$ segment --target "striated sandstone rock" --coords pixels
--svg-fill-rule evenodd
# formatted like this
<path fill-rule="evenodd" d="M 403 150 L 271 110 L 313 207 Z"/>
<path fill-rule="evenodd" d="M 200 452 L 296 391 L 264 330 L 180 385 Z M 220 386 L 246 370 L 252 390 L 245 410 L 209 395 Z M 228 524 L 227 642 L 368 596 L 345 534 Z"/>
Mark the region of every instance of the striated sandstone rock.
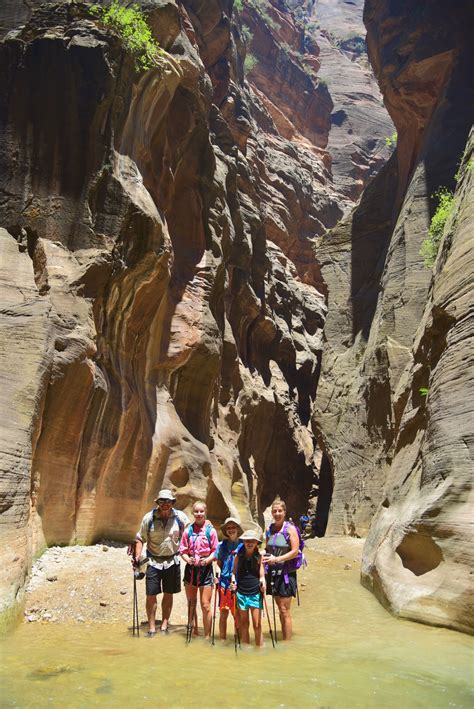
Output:
<path fill-rule="evenodd" d="M 300 0 L 276 0 L 266 5 L 244 2 L 240 22 L 249 38 L 247 49 L 257 60 L 248 76 L 252 89 L 262 101 L 280 135 L 301 148 L 307 147 L 308 141 L 328 151 L 321 155 L 331 172 L 331 180 L 342 212 L 347 212 L 358 198 L 363 188 L 389 156 L 384 138 L 392 134 L 394 129 L 383 106 L 379 91 L 366 59 L 362 18 L 363 0 L 349 4 L 335 1 L 311 3 Z M 360 42 L 356 52 L 352 51 L 350 42 L 356 37 Z"/>
<path fill-rule="evenodd" d="M 319 271 L 310 254 L 316 234 L 336 222 L 341 211 L 325 182 L 328 174 L 324 155 L 308 142 L 301 154 L 277 132 L 263 106 L 254 108 L 262 124 L 253 119 L 232 32 L 229 2 L 157 2 L 143 3 L 164 49 L 156 68 L 139 76 L 117 37 L 98 26 L 81 3 L 45 3 L 29 10 L 26 25 L 7 35 L 1 45 L 0 191 L 2 202 L 2 243 L 6 256 L 2 272 L 3 320 L 8 335 L 2 359 L 3 404 L 12 414 L 3 418 L 2 520 L 6 542 L 2 550 L 2 596 L 4 605 L 19 597 L 31 558 L 43 546 L 108 537 L 129 540 L 160 486 L 174 486 L 179 507 L 187 510 L 198 497 L 207 500 L 210 518 L 219 524 L 229 513 L 238 515 L 244 525 L 263 520 L 263 513 L 277 492 L 286 497 L 295 516 L 304 510 L 317 472 L 314 439 L 309 424 L 320 362 L 321 334 L 326 310 Z"/>
<path fill-rule="evenodd" d="M 322 239 L 317 253 L 329 292 L 328 315 L 318 397 L 313 423 L 331 470 L 334 485 L 328 531 L 365 535 L 370 525 L 363 563 L 363 581 L 392 612 L 422 621 L 472 632 L 472 611 L 468 598 L 472 557 L 467 544 L 470 534 L 468 470 L 472 468 L 472 399 L 472 325 L 465 296 L 473 281 L 469 236 L 471 181 L 465 176 L 457 198 L 459 214 L 448 234 L 433 274 L 423 266 L 419 252 L 434 210 L 431 195 L 441 186 L 452 187 L 472 122 L 473 91 L 469 39 L 464 30 L 473 15 L 467 6 L 447 17 L 442 3 L 424 3 L 414 14 L 408 7 L 374 1 L 365 3 L 369 50 L 400 139 L 397 153 L 364 193 L 352 217 Z M 430 390 L 426 400 L 419 391 L 424 386 Z M 334 258 L 331 241 L 338 252 Z"/>
<path fill-rule="evenodd" d="M 474 156 L 474 134 L 473 133 L 464 158 L 463 177 L 456 191 L 455 210 L 445 232 L 445 236 L 437 262 L 428 301 L 415 336 L 412 361 L 400 379 L 393 399 L 398 426 L 390 475 L 385 486 L 383 501 L 373 522 L 364 552 L 362 580 L 388 607 L 401 616 L 438 625 L 447 625 L 466 632 L 473 632 L 474 599 L 472 538 L 474 531 L 472 485 L 474 438 L 472 424 L 474 413 L 473 347 L 474 335 L 474 319 L 472 309 L 472 291 L 474 284 L 474 178 L 471 170 L 466 168 Z M 419 391 L 423 386 L 429 389 L 426 397 Z"/>
<path fill-rule="evenodd" d="M 327 147 L 332 159 L 332 173 L 335 186 L 346 197 L 356 201 L 369 180 L 376 174 L 389 157 L 389 151 L 385 144 L 385 138 L 392 135 L 395 130 L 388 117 L 372 71 L 368 64 L 365 43 L 365 28 L 362 21 L 364 1 L 360 0 L 348 3 L 331 0 L 319 0 L 314 5 L 309 18 L 309 27 L 320 50 L 319 57 L 321 66 L 318 75 L 326 83 L 333 102 L 331 125 Z"/>

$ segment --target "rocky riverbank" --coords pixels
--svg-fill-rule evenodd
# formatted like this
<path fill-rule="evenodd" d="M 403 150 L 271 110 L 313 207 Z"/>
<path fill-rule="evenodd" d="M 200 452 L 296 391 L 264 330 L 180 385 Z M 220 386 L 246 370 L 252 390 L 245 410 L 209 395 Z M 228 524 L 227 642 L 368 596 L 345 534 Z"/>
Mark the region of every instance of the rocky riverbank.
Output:
<path fill-rule="evenodd" d="M 26 592 L 24 616 L 25 622 L 56 623 L 101 623 L 110 624 L 130 621 L 133 595 L 133 580 L 129 558 L 126 553 L 126 545 L 108 541 L 91 546 L 51 547 L 34 564 L 31 579 Z M 318 556 L 333 557 L 341 560 L 341 572 L 360 564 L 362 549 L 364 540 L 346 537 L 307 540 L 308 555 L 311 559 L 311 569 L 318 560 Z M 172 619 L 176 624 L 186 620 L 186 601 L 184 591 L 175 596 Z M 145 581 L 137 581 L 140 604 L 140 620 L 145 621 L 144 601 L 145 595 Z M 304 591 L 304 578 L 300 585 Z"/>

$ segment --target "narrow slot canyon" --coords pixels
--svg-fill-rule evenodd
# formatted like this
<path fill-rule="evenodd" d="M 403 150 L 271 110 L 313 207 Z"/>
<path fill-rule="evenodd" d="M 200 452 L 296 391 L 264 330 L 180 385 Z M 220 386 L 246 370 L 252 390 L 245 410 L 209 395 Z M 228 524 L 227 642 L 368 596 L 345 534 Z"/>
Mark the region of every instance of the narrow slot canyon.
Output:
<path fill-rule="evenodd" d="M 280 495 L 294 522 L 306 514 L 305 536 L 365 539 L 360 580 L 395 616 L 473 633 L 469 499 L 473 444 L 472 311 L 469 304 L 473 283 L 473 88 L 469 28 L 473 10 L 464 2 L 449 14 L 440 0 L 418 2 L 416 9 L 382 0 L 208 0 L 138 2 L 159 49 L 149 67 L 140 66 L 116 29 L 107 26 L 86 2 L 31 2 L 6 2 L 0 12 L 0 200 L 1 369 L 2 405 L 0 508 L 4 537 L 1 553 L 0 591 L 2 612 L 22 603 L 33 562 L 47 547 L 131 541 L 160 489 L 172 488 L 177 508 L 190 514 L 196 500 L 206 501 L 210 521 L 218 529 L 229 515 L 246 528 L 268 525 L 271 502 Z M 421 253 L 432 229 L 440 189 L 449 191 L 450 207 L 432 263 L 427 266 Z"/>

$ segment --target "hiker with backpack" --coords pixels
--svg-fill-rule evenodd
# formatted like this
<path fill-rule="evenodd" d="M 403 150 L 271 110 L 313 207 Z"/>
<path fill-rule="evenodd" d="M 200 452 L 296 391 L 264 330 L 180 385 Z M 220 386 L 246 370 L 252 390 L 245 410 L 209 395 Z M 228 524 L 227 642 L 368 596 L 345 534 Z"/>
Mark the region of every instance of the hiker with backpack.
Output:
<path fill-rule="evenodd" d="M 233 569 L 233 564 L 236 552 L 241 543 L 238 537 L 244 532 L 238 521 L 232 517 L 228 517 L 221 526 L 221 530 L 225 538 L 219 544 L 216 556 L 218 566 L 220 570 L 220 575 L 217 581 L 217 591 L 219 598 L 219 636 L 221 640 L 225 640 L 227 633 L 227 622 L 230 611 L 234 617 L 235 623 L 235 594 L 230 589 L 231 577 Z"/>
<path fill-rule="evenodd" d="M 262 556 L 258 548 L 262 541 L 261 530 L 247 530 L 239 537 L 242 543 L 234 557 L 230 589 L 236 592 L 237 625 L 240 631 L 240 638 L 243 643 L 249 643 L 249 614 L 251 615 L 255 638 L 255 643 L 257 647 L 263 646 L 263 637 L 261 620 L 262 616 L 263 598 L 265 591 L 265 577 Z"/>
<path fill-rule="evenodd" d="M 192 509 L 194 520 L 182 536 L 179 552 L 186 563 L 184 575 L 184 584 L 189 608 L 195 609 L 198 591 L 199 588 L 200 603 L 203 616 L 203 623 L 205 639 L 210 639 L 212 622 L 211 600 L 214 583 L 213 563 L 218 545 L 217 533 L 210 521 L 206 519 L 207 507 L 203 501 L 196 501 Z M 194 619 L 194 634 L 198 635 L 197 623 Z M 194 618 L 188 617 L 188 626 Z"/>
<path fill-rule="evenodd" d="M 277 603 L 282 630 L 283 640 L 290 640 L 292 635 L 291 598 L 297 597 L 297 586 L 296 569 L 300 567 L 303 562 L 302 550 L 304 543 L 296 526 L 292 523 L 286 520 L 286 503 L 278 497 L 272 503 L 271 512 L 273 521 L 266 531 L 266 549 L 263 559 L 266 569 L 267 594 L 272 594 L 272 601 Z"/>
<path fill-rule="evenodd" d="M 146 609 L 149 627 L 147 637 L 151 638 L 156 635 L 156 623 L 157 595 L 163 592 L 162 606 L 161 632 L 167 633 L 173 604 L 173 595 L 181 591 L 181 581 L 179 551 L 180 542 L 185 528 L 189 523 L 189 519 L 184 512 L 175 509 L 173 505 L 176 499 L 170 490 L 162 489 L 155 500 L 157 506 L 144 516 L 139 531 L 136 536 L 136 540 L 132 562 L 135 566 L 139 564 L 144 543 L 146 546 L 146 555 L 148 559 L 148 565 L 146 573 Z"/>

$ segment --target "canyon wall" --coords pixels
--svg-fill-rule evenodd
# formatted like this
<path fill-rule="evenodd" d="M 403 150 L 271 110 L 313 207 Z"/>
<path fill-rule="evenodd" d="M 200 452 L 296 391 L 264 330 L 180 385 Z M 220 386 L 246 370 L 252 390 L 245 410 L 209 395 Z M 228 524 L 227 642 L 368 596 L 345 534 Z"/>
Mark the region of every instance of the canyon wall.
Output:
<path fill-rule="evenodd" d="M 90 542 L 105 536 L 128 541 L 161 485 L 174 487 L 179 508 L 189 510 L 194 500 L 205 498 L 214 524 L 233 513 L 245 524 L 261 522 L 275 493 L 285 498 L 293 516 L 317 505 L 317 533 L 367 535 L 362 572 L 363 581 L 391 611 L 409 618 L 471 631 L 469 478 L 472 473 L 472 159 L 472 55 L 466 31 L 473 19 L 467 2 L 448 14 L 442 2 L 398 3 L 370 0 L 364 3 L 369 55 L 399 140 L 392 157 L 383 140 L 394 133 L 368 65 L 361 22 L 362 1 L 286 0 L 144 0 L 140 3 L 162 48 L 154 69 L 139 72 L 118 35 L 98 22 L 85 2 L 5 2 L 0 12 L 0 221 L 1 358 L 0 519 L 3 537 L 0 585 L 3 607 L 19 598 L 33 557 L 46 545 Z M 426 268 L 419 253 L 437 203 L 431 197 L 442 186 L 455 190 L 454 204 L 434 269 Z"/>
<path fill-rule="evenodd" d="M 367 536 L 361 579 L 391 611 L 404 617 L 472 632 L 472 480 L 474 391 L 472 374 L 473 354 L 472 292 L 473 288 L 473 218 L 472 139 L 468 141 L 473 119 L 472 49 L 466 28 L 472 23 L 473 11 L 465 2 L 448 14 L 442 2 L 409 4 L 368 0 L 365 5 L 369 55 L 398 134 L 397 152 L 368 187 L 355 211 L 321 239 L 317 254 L 329 295 L 322 366 L 313 423 L 332 474 L 334 485 L 328 532 Z M 455 189 L 454 208 L 446 225 L 440 251 L 433 269 L 424 266 L 420 250 L 436 206 L 434 194 L 440 187 Z"/>
<path fill-rule="evenodd" d="M 313 252 L 315 241 L 352 206 L 354 197 L 333 173 L 328 141 L 333 128 L 331 91 L 318 79 L 317 43 L 309 40 L 293 9 L 284 3 L 271 3 L 271 19 L 251 2 L 236 13 L 230 0 L 147 0 L 141 3 L 162 50 L 153 69 L 139 72 L 117 34 L 103 27 L 84 2 L 6 2 L 1 11 L 0 78 L 1 319 L 2 353 L 0 361 L 2 423 L 0 503 L 2 532 L 1 589 L 3 607 L 19 597 L 32 560 L 46 545 L 93 541 L 102 537 L 129 540 L 160 486 L 173 486 L 182 510 L 203 497 L 216 524 L 231 512 L 245 525 L 259 520 L 277 492 L 284 496 L 294 516 L 306 510 L 309 495 L 317 493 L 319 453 L 310 422 L 318 378 L 326 309 L 324 283 Z M 377 167 L 390 124 L 376 95 L 370 109 L 378 108 L 377 137 L 368 147 L 370 169 L 358 175 L 357 193 Z M 262 37 L 262 53 L 251 70 L 242 63 L 253 42 L 243 21 L 252 24 L 253 37 Z M 270 76 L 274 61 L 279 71 Z"/>

